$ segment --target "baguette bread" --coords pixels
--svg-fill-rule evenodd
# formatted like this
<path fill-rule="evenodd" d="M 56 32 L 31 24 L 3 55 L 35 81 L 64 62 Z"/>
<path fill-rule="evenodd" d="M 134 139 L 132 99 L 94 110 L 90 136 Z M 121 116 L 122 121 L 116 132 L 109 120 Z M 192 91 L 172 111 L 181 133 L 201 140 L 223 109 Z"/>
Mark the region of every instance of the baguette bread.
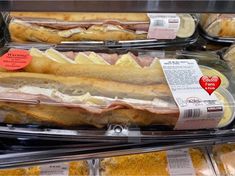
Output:
<path fill-rule="evenodd" d="M 64 13 L 48 12 L 44 13 L 40 12 L 11 12 L 10 15 L 11 19 L 9 25 L 9 31 L 11 36 L 11 40 L 15 42 L 31 42 L 60 43 L 64 41 L 109 41 L 132 40 L 138 40 L 147 39 L 150 24 L 150 20 L 147 13 Z M 192 36 L 195 31 L 196 24 L 193 17 L 189 14 L 177 14 L 180 18 L 180 26 L 176 37 L 185 38 Z"/>
<path fill-rule="evenodd" d="M 161 113 L 157 114 L 146 111 L 133 109 L 118 109 L 100 114 L 94 114 L 83 111 L 73 108 L 60 107 L 44 105 L 31 105 L 31 106 L 23 104 L 11 103 L 0 103 L 0 107 L 1 121 L 5 123 L 18 124 L 37 124 L 41 125 L 65 127 L 71 127 L 85 125 L 89 125 L 101 128 L 109 124 L 135 125 L 145 126 L 150 125 L 165 125 L 174 126 L 178 118 L 179 114 L 178 112 Z"/>
<path fill-rule="evenodd" d="M 82 28 L 77 28 L 70 30 L 62 30 L 52 29 L 41 26 L 39 26 L 32 24 L 19 20 L 12 20 L 9 25 L 9 29 L 12 41 L 19 42 L 23 43 L 31 41 L 37 42 L 54 43 L 59 43 L 63 41 L 75 41 L 98 40 L 134 40 L 145 39 L 147 36 L 147 34 L 137 34 L 133 31 L 115 27 L 115 29 L 114 30 L 104 26 L 94 28 L 94 26 L 91 27 L 86 30 L 80 29 Z"/>
<path fill-rule="evenodd" d="M 174 104 L 169 103 L 169 106 L 159 104 L 154 106 L 156 108 L 152 111 L 148 110 L 145 104 L 136 108 L 128 105 L 118 106 L 116 108 L 98 113 L 88 109 L 82 109 L 78 107 L 62 106 L 47 105 L 43 104 L 33 105 L 17 103 L 8 103 L 0 102 L 0 111 L 2 115 L 2 121 L 6 123 L 11 123 L 30 124 L 34 123 L 39 124 L 49 124 L 59 126 L 68 126 L 91 125 L 98 127 L 102 127 L 108 124 L 126 124 L 145 125 L 156 124 L 173 125 L 176 123 L 179 113 L 177 106 Z M 123 83 L 111 81 L 88 78 L 74 77 L 66 77 L 43 74 L 27 73 L 22 72 L 20 73 L 0 73 L 0 80 L 2 88 L 11 87 L 11 91 L 27 85 L 32 86 L 31 90 L 26 92 L 30 94 L 31 91 L 38 94 L 36 88 L 45 88 L 59 91 L 65 95 L 74 96 L 82 95 L 88 92 L 92 95 L 99 96 L 126 98 L 135 98 L 143 100 L 151 100 L 158 97 L 161 98 L 165 97 L 168 101 L 171 94 L 169 88 L 165 85 L 161 85 L 161 84 L 145 86 Z M 38 92 L 43 96 L 43 92 Z M 2 91 L 2 95 L 6 94 Z M 17 96 L 18 99 L 21 96 Z"/>
<path fill-rule="evenodd" d="M 60 91 L 63 93 L 77 95 L 83 95 L 88 92 L 93 95 L 98 96 L 105 96 L 115 98 L 113 97 L 128 98 L 133 98 L 145 100 L 151 100 L 157 97 L 159 98 L 164 97 L 170 97 L 171 93 L 169 88 L 166 84 L 146 85 L 142 85 L 130 84 L 118 82 L 99 79 L 92 78 L 76 77 L 67 77 L 44 74 L 28 73 L 21 72 L 17 73 L 10 72 L 12 73 L 6 73 L 2 72 L 4 73 L 0 73 L 0 81 L 2 85 L 18 88 L 25 85 L 36 86 L 43 88 L 52 88 Z"/>
<path fill-rule="evenodd" d="M 214 21 L 209 20 L 210 18 L 206 21 L 210 21 L 205 24 L 204 30 L 211 36 L 218 37 L 231 37 L 231 38 L 235 37 L 235 20 L 232 18 L 228 18 L 221 16 L 222 17 L 217 16 L 216 20 L 214 16 L 214 18 L 212 18 L 213 16 L 211 17 Z"/>
<path fill-rule="evenodd" d="M 73 12 L 75 13 L 69 12 L 65 13 L 55 12 L 11 12 L 10 15 L 10 17 L 14 18 L 32 18 L 45 19 L 49 19 L 65 21 L 71 22 L 88 21 L 94 21 L 113 20 L 117 20 L 123 22 L 148 22 L 149 20 L 147 13 L 81 13 Z"/>
<path fill-rule="evenodd" d="M 95 64 L 91 65 L 69 64 L 64 64 L 55 62 L 45 57 L 38 57 L 34 56 L 30 64 L 24 69 L 26 72 L 39 73 L 51 74 L 63 76 L 78 76 L 82 77 L 95 78 L 109 80 L 134 84 L 145 84 L 143 85 L 157 84 L 165 82 L 164 74 L 161 69 L 147 68 L 128 68 L 120 66 L 112 65 L 97 65 Z"/>

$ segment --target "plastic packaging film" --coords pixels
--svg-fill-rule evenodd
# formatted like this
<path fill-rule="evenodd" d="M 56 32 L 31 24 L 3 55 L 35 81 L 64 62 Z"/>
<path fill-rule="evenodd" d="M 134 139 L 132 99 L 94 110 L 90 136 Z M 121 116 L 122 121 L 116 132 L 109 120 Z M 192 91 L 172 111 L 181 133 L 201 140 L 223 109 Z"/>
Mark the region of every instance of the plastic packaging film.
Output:
<path fill-rule="evenodd" d="M 165 19 L 169 18 L 169 14 L 161 14 L 161 18 L 154 19 L 153 24 L 151 21 L 147 13 L 142 13 L 72 13 L 57 13 L 53 12 L 45 13 L 39 12 L 35 13 L 29 12 L 13 12 L 9 14 L 5 14 L 5 20 L 8 24 L 11 41 L 20 43 L 31 42 L 60 43 L 63 41 L 112 41 L 135 40 L 140 40 L 147 39 L 148 32 L 151 25 L 151 23 L 160 28 L 157 31 L 165 34 L 159 35 L 168 38 L 174 27 L 175 20 L 171 25 Z M 197 19 L 189 14 L 177 14 L 176 17 L 179 18 L 180 23 L 175 35 L 179 38 L 187 38 L 193 35 L 195 31 L 197 23 Z M 168 30 L 170 33 L 163 33 Z M 167 30 L 160 30 L 165 29 Z"/>
<path fill-rule="evenodd" d="M 135 176 L 144 175 L 153 175 L 151 176 L 158 175 L 165 175 L 163 176 L 172 175 L 186 175 L 209 176 L 214 175 L 214 172 L 209 161 L 207 156 L 202 149 L 196 148 L 191 148 L 189 149 L 183 149 L 171 151 L 165 151 L 143 154 L 130 155 L 124 156 L 116 157 L 101 159 L 100 162 L 100 176 L 104 176 L 129 175 Z"/>
<path fill-rule="evenodd" d="M 206 34 L 207 35 L 213 38 L 211 39 L 216 42 L 217 41 L 222 41 L 223 43 L 223 39 L 225 41 L 229 39 L 233 39 L 234 41 L 235 35 L 234 31 L 235 23 L 235 15 L 233 14 L 201 14 L 200 19 L 200 25 Z"/>
<path fill-rule="evenodd" d="M 42 51 L 32 48 L 29 52 L 32 57 L 31 63 L 22 70 L 27 72 L 2 72 L 0 75 L 2 85 L 1 90 L 1 99 L 4 100 L 4 97 L 12 98 L 11 103 L 5 103 L 4 101 L 0 103 L 1 109 L 2 122 L 20 124 L 34 124 L 64 126 L 71 126 L 90 125 L 98 127 L 102 127 L 111 124 L 137 125 L 141 126 L 154 125 L 163 125 L 174 126 L 178 118 L 178 108 L 173 99 L 169 89 L 157 58 L 146 55 L 142 55 L 136 56 L 130 52 L 123 54 L 114 53 L 110 54 L 106 53 L 97 53 L 92 51 L 80 52 L 60 52 L 52 48 Z M 218 98 L 224 105 L 224 115 L 219 125 L 220 128 L 230 124 L 234 117 L 233 98 L 227 90 L 223 89 L 229 86 L 228 79 L 221 73 L 210 68 L 201 66 L 203 72 L 207 75 L 212 71 L 222 78 L 222 88 L 215 93 Z M 17 94 L 18 102 L 23 100 L 31 105 L 26 104 L 14 103 Z M 14 52 L 14 49 L 9 50 Z M 112 91 L 109 90 L 112 86 Z"/>
<path fill-rule="evenodd" d="M 213 163 L 218 175 L 234 175 L 235 173 L 235 165 L 234 161 L 235 151 L 235 144 L 221 144 L 213 146 L 209 149 L 210 151 L 211 157 L 213 161 Z"/>
<path fill-rule="evenodd" d="M 9 169 L 0 170 L 0 175 L 3 176 L 49 176 L 91 176 L 93 172 L 92 169 L 92 167 L 90 167 L 90 161 L 71 161 L 73 162 L 63 163 L 53 163 L 44 165 L 27 167 L 23 168 L 19 168 Z"/>

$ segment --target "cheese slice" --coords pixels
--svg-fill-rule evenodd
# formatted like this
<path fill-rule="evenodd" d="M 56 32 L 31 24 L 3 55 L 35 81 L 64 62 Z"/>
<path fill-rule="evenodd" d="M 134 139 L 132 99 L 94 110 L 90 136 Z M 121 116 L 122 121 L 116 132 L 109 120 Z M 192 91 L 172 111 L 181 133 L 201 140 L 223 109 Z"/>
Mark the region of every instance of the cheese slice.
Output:
<path fill-rule="evenodd" d="M 159 60 L 156 58 L 155 58 L 150 65 L 149 68 L 160 69 L 161 69 L 161 66 Z"/>
<path fill-rule="evenodd" d="M 132 54 L 127 53 L 127 54 L 122 55 L 115 64 L 116 65 L 125 67 L 130 68 L 141 68 L 141 67 L 135 60 L 131 55 Z"/>
<path fill-rule="evenodd" d="M 45 53 L 47 57 L 56 62 L 61 63 L 70 63 L 75 64 L 75 62 L 67 57 L 56 50 L 52 48 L 51 48 L 47 50 L 46 49 Z"/>
<path fill-rule="evenodd" d="M 89 57 L 89 58 L 94 64 L 107 65 L 111 65 L 109 63 L 105 61 L 102 57 L 97 54 L 93 52 L 91 52 L 88 57 Z"/>
<path fill-rule="evenodd" d="M 43 52 L 36 48 L 31 48 L 29 51 L 30 55 L 33 56 L 38 57 L 42 57 L 46 55 L 43 53 Z"/>
<path fill-rule="evenodd" d="M 75 59 L 75 63 L 80 64 L 95 64 L 87 55 L 81 52 L 80 52 L 76 55 Z"/>
<path fill-rule="evenodd" d="M 47 55 L 43 52 L 36 48 L 31 48 L 29 51 L 31 56 L 36 57 L 43 57 L 53 61 L 58 62 L 55 58 L 51 57 L 47 57 L 49 56 Z"/>

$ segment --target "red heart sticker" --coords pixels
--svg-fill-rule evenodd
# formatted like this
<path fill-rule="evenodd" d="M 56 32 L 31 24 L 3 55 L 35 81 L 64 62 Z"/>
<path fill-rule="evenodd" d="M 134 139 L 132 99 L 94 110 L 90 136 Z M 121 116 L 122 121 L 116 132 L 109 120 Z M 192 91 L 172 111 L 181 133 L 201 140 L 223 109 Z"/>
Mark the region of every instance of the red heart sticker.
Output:
<path fill-rule="evenodd" d="M 17 70 L 21 69 L 25 67 L 31 62 L 32 58 L 32 57 L 27 50 L 23 50 L 13 49 L 15 50 L 10 50 L 5 54 L 1 57 L 0 58 L 0 67 L 5 68 L 7 70 L 12 70 L 10 71 Z"/>
<path fill-rule="evenodd" d="M 200 84 L 203 89 L 207 91 L 210 96 L 220 85 L 221 83 L 221 81 L 220 77 L 216 76 L 208 77 L 210 76 L 202 76 L 199 81 Z"/>

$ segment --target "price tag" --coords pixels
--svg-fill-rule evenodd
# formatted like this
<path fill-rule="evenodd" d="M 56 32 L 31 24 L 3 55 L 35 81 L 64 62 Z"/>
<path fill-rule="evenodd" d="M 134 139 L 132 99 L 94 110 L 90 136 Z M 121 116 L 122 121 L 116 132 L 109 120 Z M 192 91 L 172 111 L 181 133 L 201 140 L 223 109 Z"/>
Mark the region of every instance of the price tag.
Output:
<path fill-rule="evenodd" d="M 168 168 L 171 176 L 194 176 L 196 175 L 195 172 L 192 162 L 191 158 L 188 152 L 188 149 L 179 149 L 175 150 L 171 150 L 167 151 Z"/>
<path fill-rule="evenodd" d="M 17 70 L 21 69 L 25 67 L 31 62 L 32 58 L 32 57 L 27 50 L 23 50 L 13 49 L 15 50 L 11 50 L 6 53 L 1 57 L 0 58 L 0 67 L 1 67 L 7 70 L 14 71 L 12 70 Z"/>
<path fill-rule="evenodd" d="M 180 22 L 180 18 L 175 14 L 171 14 L 153 13 L 149 13 L 148 16 L 150 20 L 150 23 L 147 37 L 151 39 L 151 38 L 158 39 L 175 39 L 176 37 L 177 31 L 179 30 Z"/>
<path fill-rule="evenodd" d="M 161 59 L 160 62 L 165 76 L 174 98 L 179 108 L 180 113 L 179 118 L 176 124 L 175 129 L 184 129 L 215 128 L 218 124 L 222 117 L 224 108 L 222 104 L 213 93 L 210 95 L 203 89 L 199 83 L 200 80 L 203 75 L 196 61 L 192 59 Z"/>
<path fill-rule="evenodd" d="M 69 164 L 67 163 L 54 163 L 56 164 L 42 165 L 40 167 L 40 176 L 68 176 L 69 174 Z"/>

